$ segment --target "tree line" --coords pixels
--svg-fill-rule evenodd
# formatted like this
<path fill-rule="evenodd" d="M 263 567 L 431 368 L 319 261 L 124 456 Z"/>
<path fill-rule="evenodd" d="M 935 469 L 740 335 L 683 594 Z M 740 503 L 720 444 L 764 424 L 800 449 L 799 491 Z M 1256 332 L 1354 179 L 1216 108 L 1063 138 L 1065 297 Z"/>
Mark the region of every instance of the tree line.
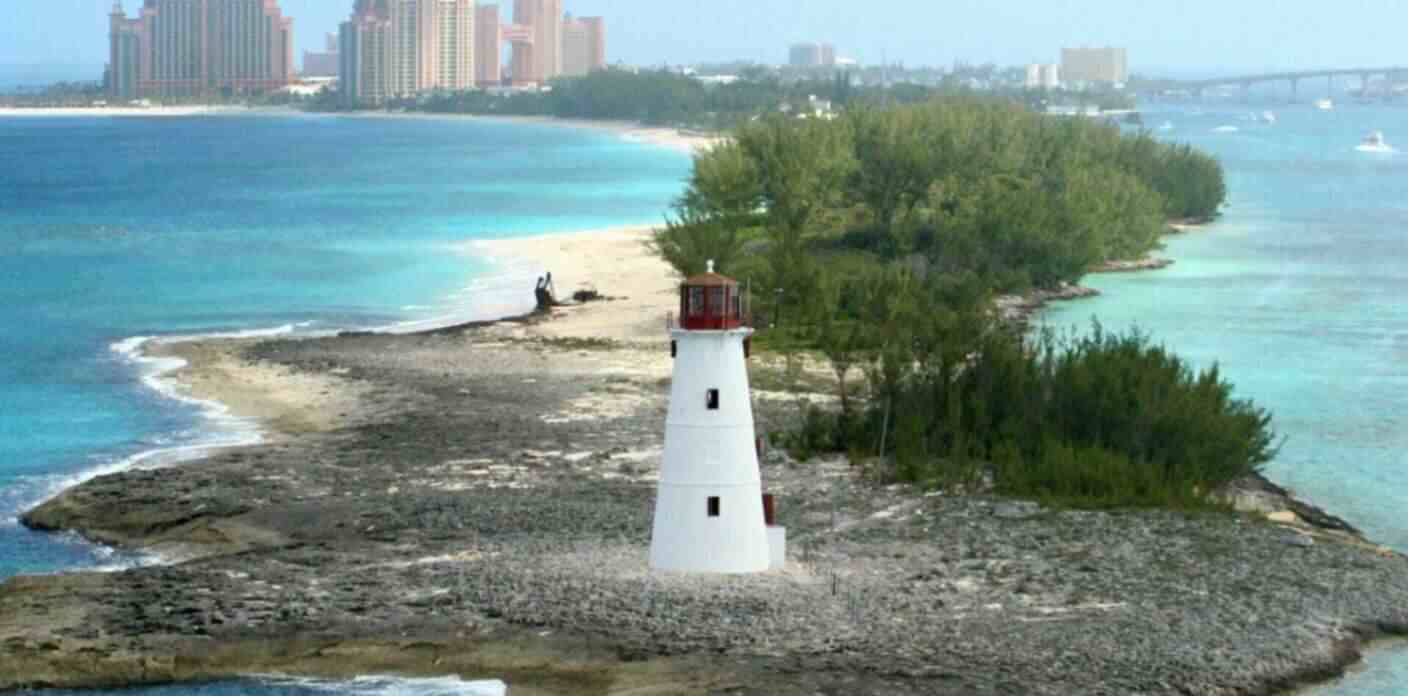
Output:
<path fill-rule="evenodd" d="M 502 93 L 482 90 L 444 91 L 392 100 L 382 105 L 349 105 L 339 92 L 330 89 L 318 94 L 309 109 L 328 112 L 374 108 L 435 113 L 538 116 L 562 118 L 636 121 L 644 124 L 710 130 L 728 130 L 761 115 L 778 112 L 784 106 L 796 112 L 806 107 L 813 96 L 838 108 L 863 105 L 875 106 L 921 104 L 938 97 L 973 94 L 956 73 L 932 85 L 903 82 L 886 86 L 857 84 L 850 71 L 819 72 L 785 76 L 757 68 L 744 68 L 734 81 L 710 83 L 670 70 L 597 70 L 586 75 L 554 79 L 547 90 L 530 90 Z M 1058 94 L 1042 90 L 995 88 L 988 93 L 1037 111 L 1053 100 L 1082 105 L 1089 103 L 1118 108 L 1133 108 L 1131 98 L 1122 94 Z"/>
<path fill-rule="evenodd" d="M 1201 152 L 1085 120 L 1039 116 L 1007 100 L 949 97 L 885 109 L 857 104 L 834 120 L 764 117 L 741 124 L 729 140 L 697 155 L 690 181 L 653 248 L 683 276 L 698 273 L 709 258 L 724 272 L 750 282 L 762 349 L 805 351 L 826 361 L 836 374 L 839 409 L 811 409 L 784 440 L 797 454 L 843 450 L 878 463 L 887 479 L 944 482 L 980 476 L 1005 492 L 1097 505 L 1197 503 L 1212 488 L 1256 470 L 1275 453 L 1269 414 L 1236 397 L 1215 368 L 1198 372 L 1143 334 L 1030 337 L 994 317 L 994 295 L 1074 282 L 1103 261 L 1139 258 L 1156 248 L 1169 219 L 1213 218 L 1226 195 L 1220 163 Z"/>

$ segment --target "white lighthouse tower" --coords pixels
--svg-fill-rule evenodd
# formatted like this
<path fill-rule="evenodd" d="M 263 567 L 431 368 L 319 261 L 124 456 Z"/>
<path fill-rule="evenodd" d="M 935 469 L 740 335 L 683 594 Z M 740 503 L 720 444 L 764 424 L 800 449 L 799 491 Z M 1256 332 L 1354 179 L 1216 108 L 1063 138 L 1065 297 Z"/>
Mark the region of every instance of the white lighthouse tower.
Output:
<path fill-rule="evenodd" d="M 716 573 L 756 573 L 770 569 L 769 525 L 765 518 L 746 363 L 748 340 L 754 332 L 743 324 L 742 300 L 736 281 L 713 272 L 712 261 L 707 273 L 687 279 L 681 286 L 680 322 L 670 328 L 675 362 L 650 553 L 650 567 L 657 570 Z M 771 533 L 776 538 L 781 530 L 775 527 Z"/>

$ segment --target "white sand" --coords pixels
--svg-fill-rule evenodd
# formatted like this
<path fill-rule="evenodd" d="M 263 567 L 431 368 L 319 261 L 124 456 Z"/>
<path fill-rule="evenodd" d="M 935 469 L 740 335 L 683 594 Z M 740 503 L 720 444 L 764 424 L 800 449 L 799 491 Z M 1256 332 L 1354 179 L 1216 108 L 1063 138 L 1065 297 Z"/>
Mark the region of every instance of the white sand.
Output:
<path fill-rule="evenodd" d="M 644 126 L 636 122 L 575 119 L 564 119 L 549 117 L 515 116 L 473 116 L 476 118 L 508 122 L 529 123 L 606 131 L 616 134 L 628 140 L 647 143 L 693 153 L 709 147 L 726 139 L 724 136 L 691 132 L 673 128 Z"/>
<path fill-rule="evenodd" d="M 565 119 L 542 116 L 525 116 L 439 113 L 363 111 L 336 115 L 347 118 L 396 119 L 468 119 L 509 123 L 523 123 L 604 131 L 616 134 L 627 140 L 671 148 L 691 154 L 725 140 L 725 136 L 685 131 L 673 128 L 644 126 L 636 122 L 576 119 Z"/>
<path fill-rule="evenodd" d="M 0 108 L 0 117 L 163 117 L 253 113 L 267 111 L 266 109 L 250 109 L 242 107 L 212 106 L 179 106 L 175 107 L 98 107 L 86 108 L 80 107 L 48 108 Z"/>
<path fill-rule="evenodd" d="M 195 341 L 151 343 L 146 353 L 154 357 L 179 357 L 188 364 L 171 374 L 186 393 L 198 399 L 219 401 L 238 417 L 257 420 L 274 440 L 309 433 L 330 431 L 364 418 L 363 397 L 369 389 L 368 385 L 328 374 L 299 371 L 270 363 L 245 361 L 240 351 L 259 339 L 216 339 Z"/>
<path fill-rule="evenodd" d="M 578 289 L 591 288 L 615 300 L 555 309 L 554 320 L 529 327 L 513 327 L 511 331 L 522 336 L 603 338 L 626 342 L 651 342 L 667 340 L 665 319 L 678 305 L 678 277 L 668 265 L 645 247 L 654 227 L 642 226 L 504 240 L 477 240 L 467 244 L 465 251 L 473 254 L 516 258 L 532 264 L 539 273 L 552 272 L 558 298 L 565 301 Z M 523 293 L 531 295 L 532 289 L 526 286 Z"/>

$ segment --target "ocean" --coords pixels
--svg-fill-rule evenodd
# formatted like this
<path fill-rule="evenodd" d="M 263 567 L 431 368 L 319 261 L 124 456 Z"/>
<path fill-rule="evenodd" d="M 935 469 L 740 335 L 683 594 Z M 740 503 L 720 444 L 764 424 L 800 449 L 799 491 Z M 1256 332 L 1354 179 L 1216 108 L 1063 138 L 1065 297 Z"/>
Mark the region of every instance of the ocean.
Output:
<path fill-rule="evenodd" d="M 175 366 L 138 358 L 144 337 L 221 334 L 265 335 L 375 328 L 405 329 L 526 312 L 533 307 L 534 268 L 463 252 L 463 241 L 660 222 L 691 168 L 688 155 L 589 129 L 463 119 L 342 117 L 285 115 L 124 118 L 0 118 L 0 352 L 0 537 L 0 579 L 21 573 L 126 567 L 151 560 L 95 546 L 70 536 L 32 533 L 15 520 L 23 510 L 86 478 L 131 466 L 194 457 L 210 446 L 257 441 L 257 430 L 210 405 L 179 398 L 161 375 Z M 301 694 L 323 686 L 311 683 L 267 687 L 235 684 L 200 690 L 200 694 Z M 419 685 L 413 693 L 460 693 L 439 682 Z"/>
<path fill-rule="evenodd" d="M 1309 105 L 1148 107 L 1144 122 L 1162 138 L 1187 142 L 1220 156 L 1227 170 L 1230 199 L 1224 217 L 1211 227 L 1168 239 L 1164 254 L 1178 263 L 1164 271 L 1089 277 L 1086 282 L 1105 294 L 1092 300 L 1060 304 L 1044 315 L 1045 324 L 1059 330 L 1082 329 L 1094 318 L 1111 329 L 1139 328 L 1200 366 L 1218 364 L 1240 394 L 1271 410 L 1285 445 L 1266 471 L 1271 478 L 1360 527 L 1375 541 L 1408 553 L 1408 341 L 1408 152 L 1364 152 L 1356 149 L 1368 133 L 1382 130 L 1391 146 L 1398 137 L 1408 149 L 1408 107 L 1341 103 L 1335 111 L 1319 111 Z M 1386 649 L 1372 654 L 1365 668 L 1343 682 L 1312 692 L 1322 696 L 1399 694 L 1408 671 L 1408 650 Z M 1252 119 L 1269 108 L 1277 118 L 1273 125 Z"/>
<path fill-rule="evenodd" d="M 257 433 L 211 406 L 175 401 L 157 390 L 164 365 L 133 362 L 134 337 L 222 332 L 309 332 L 508 311 L 521 288 L 484 283 L 499 272 L 473 255 L 439 253 L 453 242 L 485 236 L 581 229 L 659 220 L 689 169 L 687 157 L 590 131 L 469 121 L 269 117 L 209 117 L 165 120 L 0 120 L 0 298 L 0 346 L 17 358 L 0 365 L 0 575 L 142 563 L 69 538 L 27 533 L 13 521 L 19 511 L 90 472 L 114 468 L 163 447 L 165 457 L 189 456 L 211 441 L 245 441 Z M 1094 317 L 1113 329 L 1138 326 L 1202 366 L 1218 362 L 1240 393 L 1273 410 L 1286 444 L 1268 474 L 1361 527 L 1376 540 L 1408 552 L 1407 431 L 1399 424 L 1408 402 L 1408 263 L 1408 155 L 1361 153 L 1354 147 L 1372 129 L 1408 143 L 1408 108 L 1352 105 L 1327 113 L 1303 106 L 1152 107 L 1146 121 L 1160 137 L 1192 143 L 1220 155 L 1228 170 L 1231 201 L 1222 220 L 1207 229 L 1170 239 L 1164 252 L 1179 263 L 1161 272 L 1090 277 L 1103 297 L 1055 306 L 1044 318 L 1053 327 L 1083 327 Z M 138 696 L 260 696 L 326 693 L 494 694 L 495 684 L 373 679 L 336 683 L 266 680 L 121 692 Z M 1314 691 L 1321 696 L 1392 694 L 1408 673 L 1408 651 L 1385 648 L 1346 681 Z M 1269 107 L 1279 118 L 1270 126 L 1249 118 Z"/>

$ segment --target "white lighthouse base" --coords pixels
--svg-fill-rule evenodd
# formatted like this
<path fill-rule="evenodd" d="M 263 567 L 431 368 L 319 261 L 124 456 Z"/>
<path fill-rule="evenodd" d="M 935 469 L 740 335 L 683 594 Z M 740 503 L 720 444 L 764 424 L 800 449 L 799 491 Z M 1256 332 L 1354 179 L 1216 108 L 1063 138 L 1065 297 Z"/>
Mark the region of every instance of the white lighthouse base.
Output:
<path fill-rule="evenodd" d="M 770 565 L 768 539 L 765 529 L 759 483 L 742 485 L 682 486 L 660 485 L 650 552 L 650 567 L 655 570 L 678 572 L 735 574 L 758 573 L 768 570 Z M 720 514 L 716 517 L 707 516 L 707 501 L 711 496 L 720 500 Z"/>
<path fill-rule="evenodd" d="M 787 531 L 785 527 L 777 526 L 768 526 L 767 532 L 769 551 L 769 570 L 780 570 L 785 569 L 787 561 L 786 551 L 787 539 Z"/>

